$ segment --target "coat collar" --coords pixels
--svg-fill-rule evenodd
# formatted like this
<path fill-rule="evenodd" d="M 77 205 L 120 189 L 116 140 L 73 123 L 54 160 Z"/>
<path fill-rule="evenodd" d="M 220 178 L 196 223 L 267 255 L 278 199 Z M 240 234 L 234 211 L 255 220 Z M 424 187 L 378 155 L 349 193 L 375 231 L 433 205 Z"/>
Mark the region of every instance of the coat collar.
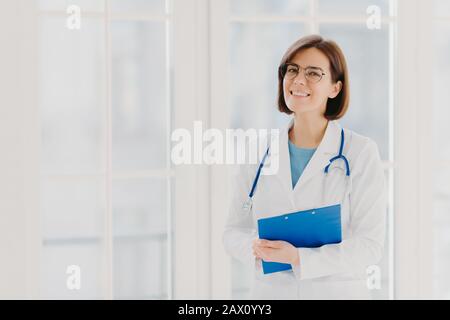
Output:
<path fill-rule="evenodd" d="M 289 138 L 288 133 L 293 124 L 293 118 L 289 123 L 287 127 L 281 130 L 279 138 L 279 169 L 276 176 L 280 178 L 285 188 L 290 191 L 301 189 L 307 181 L 319 173 L 324 174 L 324 169 L 331 158 L 339 153 L 339 149 L 341 137 L 341 127 L 337 120 L 332 120 L 328 121 L 326 130 L 321 142 L 308 163 L 295 186 L 294 190 L 292 188 L 292 183 L 288 142 Z"/>

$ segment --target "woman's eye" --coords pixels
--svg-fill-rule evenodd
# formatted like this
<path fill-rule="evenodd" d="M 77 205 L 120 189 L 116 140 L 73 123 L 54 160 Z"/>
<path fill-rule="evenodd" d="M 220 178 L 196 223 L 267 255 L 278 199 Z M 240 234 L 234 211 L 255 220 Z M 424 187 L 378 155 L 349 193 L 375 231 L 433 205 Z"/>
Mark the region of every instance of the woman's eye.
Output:
<path fill-rule="evenodd" d="M 315 77 L 320 77 L 320 74 L 318 72 L 314 71 L 308 71 L 307 74 L 308 76 Z"/>
<path fill-rule="evenodd" d="M 297 69 L 295 68 L 288 68 L 287 72 L 290 73 L 296 73 L 297 71 Z"/>

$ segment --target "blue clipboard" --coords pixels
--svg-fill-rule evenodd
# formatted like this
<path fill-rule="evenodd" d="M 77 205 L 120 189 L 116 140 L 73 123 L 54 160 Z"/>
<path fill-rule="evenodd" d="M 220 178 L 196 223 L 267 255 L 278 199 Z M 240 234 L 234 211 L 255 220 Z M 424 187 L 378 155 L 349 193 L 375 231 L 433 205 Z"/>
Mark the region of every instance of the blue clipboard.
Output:
<path fill-rule="evenodd" d="M 341 206 L 338 204 L 330 206 L 301 211 L 268 218 L 263 218 L 258 220 L 258 231 L 260 239 L 275 240 L 283 240 L 288 242 L 297 247 L 315 248 L 327 244 L 339 243 L 342 241 L 341 226 Z M 291 265 L 282 263 L 262 261 L 263 273 L 267 274 L 291 269 Z"/>

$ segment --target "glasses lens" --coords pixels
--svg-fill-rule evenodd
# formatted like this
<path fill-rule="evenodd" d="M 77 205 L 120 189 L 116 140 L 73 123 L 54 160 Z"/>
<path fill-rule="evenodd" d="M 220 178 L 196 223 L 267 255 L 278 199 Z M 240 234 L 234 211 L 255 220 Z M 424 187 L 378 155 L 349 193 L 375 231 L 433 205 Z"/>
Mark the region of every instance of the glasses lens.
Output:
<path fill-rule="evenodd" d="M 305 71 L 305 76 L 307 80 L 315 83 L 320 81 L 322 76 L 321 72 L 318 71 L 318 70 L 307 68 Z"/>
<path fill-rule="evenodd" d="M 285 68 L 285 78 L 289 79 L 287 80 L 291 80 L 293 79 L 298 75 L 299 71 L 298 67 L 297 67 L 293 65 L 286 65 Z"/>

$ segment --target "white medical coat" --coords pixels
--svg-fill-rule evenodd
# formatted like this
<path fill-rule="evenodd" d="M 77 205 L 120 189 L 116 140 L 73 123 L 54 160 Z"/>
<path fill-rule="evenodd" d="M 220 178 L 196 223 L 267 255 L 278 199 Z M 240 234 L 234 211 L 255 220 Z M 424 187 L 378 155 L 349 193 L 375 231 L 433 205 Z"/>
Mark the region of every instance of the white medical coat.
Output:
<path fill-rule="evenodd" d="M 350 177 L 346 177 L 345 164 L 342 158 L 331 163 L 328 174 L 324 174 L 324 169 L 332 157 L 338 155 L 341 138 L 341 126 L 337 120 L 329 121 L 322 140 L 293 189 L 292 186 L 288 145 L 288 131 L 293 122 L 279 133 L 279 171 L 272 175 L 261 175 L 253 199 L 253 207 L 248 213 L 242 207 L 248 196 L 259 164 L 241 165 L 236 177 L 230 209 L 223 236 L 223 241 L 226 252 L 243 263 L 255 266 L 250 298 L 257 299 L 370 299 L 367 268 L 378 263 L 383 254 L 386 224 L 387 198 L 385 178 L 377 146 L 372 140 L 344 128 L 345 140 L 343 153 L 349 161 Z M 263 275 L 260 259 L 253 257 L 252 243 L 257 237 L 257 219 L 298 211 L 338 204 L 341 208 L 342 242 L 338 244 L 331 244 L 316 248 L 298 248 L 300 265 L 292 270 Z"/>

